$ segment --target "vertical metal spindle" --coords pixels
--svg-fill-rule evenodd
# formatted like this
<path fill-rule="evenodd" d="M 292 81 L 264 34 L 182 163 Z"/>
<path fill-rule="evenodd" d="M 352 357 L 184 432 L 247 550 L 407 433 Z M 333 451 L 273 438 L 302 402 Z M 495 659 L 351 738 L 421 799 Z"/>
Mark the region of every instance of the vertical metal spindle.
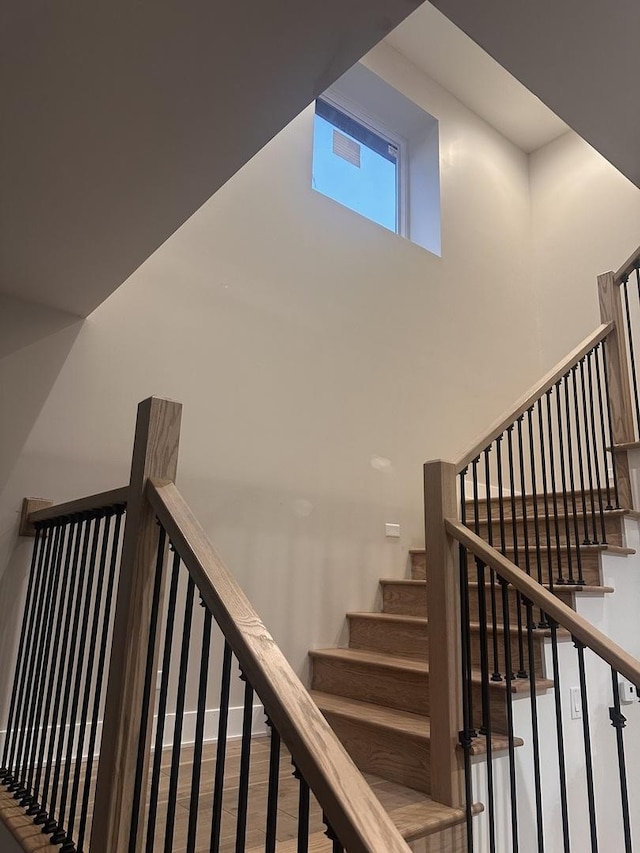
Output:
<path fill-rule="evenodd" d="M 603 351 L 604 345 L 604 340 L 596 346 L 594 353 L 594 358 L 598 404 L 600 435 L 602 444 L 603 464 L 604 468 L 603 472 L 603 476 L 606 492 L 606 510 L 612 510 L 613 506 L 611 498 L 611 489 L 609 481 L 607 461 L 607 448 L 610 444 L 610 439 L 608 442 L 606 433 L 605 410 L 603 402 L 602 382 L 601 378 L 600 359 L 604 357 Z M 613 458 L 613 451 L 611 451 L 612 456 Z"/>
<path fill-rule="evenodd" d="M 53 523 L 53 534 L 50 539 L 45 557 L 44 574 L 44 594 L 41 603 L 41 611 L 37 618 L 33 660 L 34 670 L 30 675 L 25 706 L 25 716 L 23 722 L 24 731 L 20 751 L 17 757 L 16 776 L 15 780 L 7 789 L 19 800 L 27 794 L 26 783 L 29 757 L 34 733 L 34 721 L 38 696 L 41 688 L 42 668 L 44 657 L 46 632 L 54 573 L 53 568 L 56 562 L 61 529 L 60 521 L 56 519 Z"/>
<path fill-rule="evenodd" d="M 498 640 L 497 617 L 496 585 L 495 572 L 490 568 L 490 590 L 492 633 L 493 661 L 494 668 L 491 676 L 491 680 L 501 680 L 499 662 L 499 645 Z M 486 504 L 487 508 L 488 540 L 489 544 L 493 547 L 494 540 L 493 531 L 490 465 L 489 456 L 491 449 L 491 445 L 484 450 L 485 472 Z"/>
<path fill-rule="evenodd" d="M 471 663 L 469 585 L 468 570 L 468 555 L 461 545 L 459 550 L 460 562 L 459 568 L 460 582 L 460 612 L 462 636 L 461 651 L 461 661 L 463 677 L 463 681 L 471 685 Z M 463 716 L 465 720 L 465 731 L 471 732 L 473 725 L 473 702 L 470 689 L 466 692 L 463 686 Z M 462 523 L 466 523 L 465 481 L 467 471 L 466 467 L 459 475 L 460 479 L 462 500 Z M 474 474 L 476 473 L 474 465 Z M 477 507 L 475 511 L 477 516 Z"/>
<path fill-rule="evenodd" d="M 606 338 L 602 340 L 603 353 L 603 367 L 608 428 L 609 432 L 609 440 L 608 445 L 610 448 L 613 472 L 615 503 L 616 510 L 620 508 L 618 484 L 617 469 L 615 458 L 615 453 L 613 441 L 611 408 L 610 397 L 608 372 L 607 368 L 606 345 Z"/>
<path fill-rule="evenodd" d="M 589 401 L 590 425 L 596 483 L 598 509 L 601 531 L 601 542 L 606 544 L 607 540 L 606 524 L 604 514 L 604 506 L 602 488 L 602 480 L 601 467 L 598 450 L 598 437 L 596 423 L 596 409 L 593 385 L 593 377 L 592 360 L 598 357 L 595 348 L 588 353 L 586 361 L 587 367 L 587 382 Z M 607 503 L 610 502 L 608 483 L 607 484 Z M 607 481 L 605 465 L 604 478 L 606 484 Z M 605 454 L 605 446 L 603 443 L 602 453 Z"/>
<path fill-rule="evenodd" d="M 525 570 L 528 576 L 531 574 L 529 543 L 528 520 L 524 452 L 522 432 L 522 427 L 524 419 L 524 414 L 517 419 L 517 431 L 518 451 L 520 482 L 521 502 L 523 522 L 523 541 L 525 560 Z M 534 507 L 535 505 L 535 495 L 534 497 Z"/>
<path fill-rule="evenodd" d="M 633 384 L 636 424 L 637 431 L 640 431 L 640 408 L 638 390 L 638 383 L 635 360 L 634 343 L 628 293 L 627 284 L 628 286 L 628 276 L 625 276 L 622 281 L 621 286 L 624 298 L 627 334 L 628 351 L 630 358 L 630 370 Z"/>
<path fill-rule="evenodd" d="M 613 705 L 609 710 L 611 724 L 616 732 L 617 754 L 618 759 L 624 839 L 625 839 L 625 853 L 632 853 L 632 849 L 629 802 L 623 731 L 626 725 L 626 719 L 621 712 L 618 679 L 618 674 L 612 666 L 611 670 L 613 699 Z"/>
<path fill-rule="evenodd" d="M 496 461 L 497 479 L 498 499 L 499 519 L 500 541 L 500 549 L 502 554 L 506 555 L 506 539 L 505 526 L 504 503 L 502 456 L 502 445 L 503 435 L 496 437 Z M 499 670 L 498 658 L 494 654 L 494 671 L 490 680 L 497 682 L 502 680 L 502 676 Z"/>
<path fill-rule="evenodd" d="M 87 825 L 94 756 L 96 749 L 97 736 L 105 669 L 107 645 L 111 620 L 111 611 L 119 549 L 122 518 L 125 508 L 118 505 L 115 509 L 115 521 L 112 539 L 108 578 L 105 596 L 102 624 L 99 633 L 101 638 L 96 673 L 96 681 L 93 704 L 91 715 L 90 732 L 84 784 L 77 841 L 77 847 L 78 853 L 83 853 L 84 841 Z"/>
<path fill-rule="evenodd" d="M 533 616 L 533 603 L 526 599 L 525 604 L 527 615 L 527 631 L 529 666 L 529 682 L 532 735 L 532 746 L 536 811 L 536 829 L 538 853 L 544 853 L 544 831 L 540 763 L 540 749 L 538 719 L 534 638 L 533 632 L 535 623 Z"/>
<path fill-rule="evenodd" d="M 138 740 L 138 751 L 137 755 L 128 850 L 132 853 L 138 853 L 138 835 L 142 803 L 142 789 L 146 768 L 146 752 L 150 712 L 152 700 L 151 696 L 155 675 L 155 652 L 160 614 L 160 599 L 164 570 L 166 539 L 166 534 L 163 527 L 159 525 L 158 542 L 156 548 L 156 561 L 148 644 L 145 668 L 145 674 Z M 158 716 L 157 727 L 164 726 L 164 717 Z M 175 562 L 179 562 L 179 557 L 175 553 L 174 572 L 177 576 Z M 174 606 L 167 611 L 171 615 L 175 614 L 175 601 Z M 160 744 L 160 755 L 162 750 L 162 734 Z M 154 753 L 154 762 L 158 756 Z M 152 810 L 149 806 L 149 816 Z M 151 816 L 148 823 L 151 825 Z"/>
<path fill-rule="evenodd" d="M 564 387 L 565 407 L 568 410 L 568 381 L 566 376 L 555 384 L 556 394 L 556 410 L 558 431 L 559 465 L 561 473 L 562 497 L 565 523 L 567 569 L 567 577 L 566 582 L 573 584 L 572 556 L 570 524 L 564 444 L 561 396 L 561 387 Z M 575 491 L 573 487 L 573 473 L 571 448 L 569 448 L 569 469 L 572 486 L 571 492 L 573 511 L 574 527 L 577 523 L 577 511 L 575 507 Z M 575 546 L 579 551 L 579 535 L 576 527 L 575 532 L 576 539 Z M 564 579 L 559 575 L 556 583 L 565 583 Z M 567 434 L 570 439 L 570 426 L 568 426 Z"/>
<path fill-rule="evenodd" d="M 106 510 L 101 542 L 91 628 L 89 635 L 89 642 L 85 666 L 84 687 L 80 713 L 80 724 L 76 756 L 76 763 L 72 787 L 67 830 L 67 839 L 60 853 L 71 853 L 70 847 L 76 848 L 73 839 L 78 799 L 82 764 L 91 692 L 94 687 L 94 672 L 96 652 L 103 598 L 103 591 L 107 574 L 107 563 L 109 540 L 111 526 L 112 510 Z"/>
<path fill-rule="evenodd" d="M 529 457 L 530 475 L 534 516 L 535 557 L 537 565 L 537 580 L 542 585 L 541 551 L 540 538 L 540 525 L 538 499 L 536 467 L 534 436 L 533 413 L 533 406 L 527 410 L 527 419 L 529 446 Z"/>
<path fill-rule="evenodd" d="M 37 525 L 35 531 L 26 597 L 25 602 L 15 670 L 3 752 L 2 763 L 0 771 L 0 783 L 11 778 L 11 766 L 9 762 L 9 756 L 11 752 L 11 745 L 15 736 L 14 721 L 19 705 L 19 687 L 27 668 L 27 661 L 29 654 L 28 629 L 32 619 L 35 605 L 35 581 L 37 573 L 38 556 L 44 540 L 41 527 Z"/>
<path fill-rule="evenodd" d="M 65 705 L 63 698 L 63 688 L 73 664 L 73 654 L 70 650 L 72 639 L 73 614 L 75 610 L 75 602 L 79 595 L 78 572 L 82 545 L 87 535 L 88 520 L 85 514 L 77 514 L 75 518 L 75 539 L 65 606 L 64 627 L 59 657 L 59 664 L 56 679 L 55 694 L 53 700 L 53 715 L 51 723 L 51 735 L 47 749 L 47 756 L 44 762 L 45 771 L 41 798 L 41 808 L 34 820 L 35 824 L 47 824 L 50 816 L 50 784 L 55 776 L 54 767 L 54 755 L 64 733 L 64 729 L 61 722 Z"/>
<path fill-rule="evenodd" d="M 68 592 L 71 563 L 76 533 L 79 537 L 79 529 L 76 521 L 71 519 L 64 564 L 60 580 L 60 596 L 55 628 L 53 638 L 53 645 L 51 657 L 51 669 L 42 724 L 41 729 L 43 733 L 40 742 L 39 754 L 36 762 L 37 768 L 33 787 L 34 791 L 34 800 L 27 811 L 28 816 L 40 814 L 41 804 L 37 801 L 41 791 L 40 787 L 44 765 L 45 746 L 47 741 L 46 734 L 49 730 L 50 741 L 55 735 L 55 730 L 52 725 L 51 717 L 55 716 L 53 703 L 54 685 L 58 679 L 57 675 L 62 667 L 63 661 L 59 651 L 63 633 L 62 626 L 68 610 L 69 597 Z"/>
<path fill-rule="evenodd" d="M 69 725 L 69 713 L 72 700 L 72 684 L 74 672 L 79 666 L 79 662 L 76 658 L 76 653 L 80 631 L 81 616 L 85 585 L 89 574 L 86 570 L 91 536 L 94 519 L 92 512 L 83 513 L 86 522 L 83 532 L 83 538 L 79 562 L 76 586 L 73 605 L 73 614 L 70 620 L 70 642 L 68 654 L 65 663 L 65 674 L 62 706 L 59 722 L 59 732 L 52 769 L 53 773 L 50 804 L 48 810 L 48 819 L 43 826 L 43 833 L 48 834 L 57 833 L 62 824 L 56 818 L 56 814 L 61 776 L 65 765 L 63 758 L 65 739 L 73 742 L 73 722 Z M 38 819 L 43 820 L 39 814 Z"/>
<path fill-rule="evenodd" d="M 562 562 L 562 553 L 560 537 L 560 529 L 557 494 L 557 487 L 555 471 L 555 452 L 553 438 L 553 428 L 552 405 L 551 400 L 553 389 L 549 389 L 545 394 L 546 398 L 546 415 L 547 433 L 549 445 L 549 462 L 555 538 L 556 544 L 557 570 L 557 577 L 560 583 L 564 582 Z M 552 564 L 548 568 L 548 580 L 550 588 L 553 592 L 554 577 Z M 557 397 L 558 391 L 557 386 L 554 387 Z"/>
<path fill-rule="evenodd" d="M 177 596 L 179 579 L 180 557 L 177 551 L 173 550 L 170 586 L 166 616 L 160 686 L 158 703 L 153 761 L 149 798 L 146 843 L 146 852 L 150 853 L 154 850 L 159 789 L 170 672 Z M 166 534 L 161 526 L 156 567 L 156 580 L 161 577 L 164 561 Z M 148 690 L 150 700 L 152 688 L 153 660 L 155 645 L 155 635 L 153 646 L 149 644 L 147 662 L 150 677 Z M 142 778 L 142 770 L 144 766 L 144 753 L 140 752 L 138 758 L 138 767 L 140 771 L 140 779 L 136 778 L 136 800 L 140 797 Z M 132 830 L 130 843 L 134 842 L 135 834 Z M 147 718 L 148 708 L 147 714 L 142 717 L 142 722 Z M 135 847 L 130 846 L 130 853 L 134 851 Z M 145 684 L 145 696 L 148 694 Z M 141 738 L 144 731 L 141 726 Z M 143 728 L 146 732 L 146 722 Z"/>
<path fill-rule="evenodd" d="M 582 409 L 584 436 L 589 492 L 591 507 L 593 542 L 598 543 L 598 526 L 597 521 L 596 498 L 594 488 L 593 454 L 595 451 L 595 444 L 592 451 L 591 442 L 591 437 L 587 396 L 587 388 L 585 378 L 585 370 L 586 356 L 580 360 L 579 367 L 581 386 Z M 593 408 L 591 411 L 591 420 L 594 417 Z M 584 509 L 586 513 L 586 505 Z"/>
<path fill-rule="evenodd" d="M 562 820 L 563 840 L 563 847 L 564 853 L 571 853 L 570 843 L 568 809 L 566 767 L 562 714 L 560 674 L 558 655 L 557 630 L 558 624 L 552 617 L 547 616 L 551 634 L 552 661 L 554 690 L 557 748 L 558 746 L 558 762 L 560 797 L 560 804 Z"/>
<path fill-rule="evenodd" d="M 547 462 L 543 424 L 542 397 L 536 402 L 538 428 L 540 447 L 541 468 L 543 492 L 544 518 L 544 522 L 546 541 L 547 562 L 549 569 L 549 576 L 552 577 L 552 553 L 551 530 L 548 501 Z M 546 617 L 540 608 L 538 625 L 541 629 L 547 627 Z M 539 559 L 539 569 L 538 579 L 539 583 L 543 584 L 541 561 Z"/>
<path fill-rule="evenodd" d="M 96 574 L 96 566 L 102 515 L 101 511 L 92 512 L 94 520 L 94 526 L 89 561 L 83 567 L 87 576 L 81 620 L 80 637 L 70 717 L 70 722 L 64 770 L 57 831 L 52 835 L 51 842 L 57 844 L 72 843 L 69 834 L 71 830 L 67 808 L 70 803 L 70 780 L 76 744 L 76 732 L 82 680 L 86 673 L 87 638 L 93 594 L 93 587 Z M 79 762 L 81 758 L 76 749 L 75 761 Z"/>
<path fill-rule="evenodd" d="M 585 769 L 589 816 L 591 847 L 592 853 L 598 853 L 598 847 L 594 788 L 593 777 L 593 766 L 589 719 L 589 708 L 586 677 L 584 654 L 585 644 L 573 637 L 573 643 L 577 650 L 582 713 L 583 733 L 585 757 Z"/>
<path fill-rule="evenodd" d="M 294 762 L 294 776 L 299 782 L 298 821 L 297 846 L 297 853 L 308 853 L 309 826 L 310 806 L 310 792 L 306 781 Z"/>
<path fill-rule="evenodd" d="M 204 615 L 199 683 L 192 773 L 187 844 L 186 853 L 194 853 L 196 846 L 198 811 L 199 807 L 200 783 L 206 710 L 208 674 L 211 638 L 212 615 L 201 598 L 201 605 L 204 609 Z"/>
<path fill-rule="evenodd" d="M 517 508 L 515 490 L 515 475 L 513 451 L 513 430 L 515 425 L 513 423 L 507 430 L 507 437 L 510 499 L 512 518 L 513 542 L 513 562 L 520 567 L 517 527 Z M 518 677 L 526 677 L 524 661 L 524 652 L 522 614 L 522 599 L 520 593 L 517 589 L 515 592 L 517 621 L 518 655 Z M 516 677 L 511 667 L 510 669 L 512 679 Z M 508 627 L 504 625 L 505 635 Z"/>
<path fill-rule="evenodd" d="M 253 703 L 253 688 L 245 675 L 241 672 L 241 678 L 245 681 L 242 736 L 238 798 L 236 829 L 236 838 L 235 853 L 245 853 L 246 828 L 248 809 L 249 778 L 250 768 Z M 171 853 L 168 849 L 165 853 Z"/>
<path fill-rule="evenodd" d="M 174 846 L 175 815 L 178 786 L 186 694 L 186 689 L 190 639 L 193 616 L 193 608 L 195 585 L 193 579 L 189 573 L 187 585 L 181 652 L 179 666 L 179 671 L 173 739 L 172 756 L 170 774 L 164 847 L 165 853 L 172 853 Z"/>
<path fill-rule="evenodd" d="M 270 748 L 266 828 L 265 853 L 275 853 L 276 849 L 277 815 L 279 784 L 280 754 L 280 735 L 270 719 L 266 719 L 270 732 Z"/>
<path fill-rule="evenodd" d="M 226 753 L 230 688 L 232 653 L 231 648 L 225 638 L 224 647 L 221 682 L 221 690 L 216 759 L 211 831 L 210 848 L 210 853 L 219 853 L 222 816 L 223 793 Z"/>
<path fill-rule="evenodd" d="M 577 381 L 577 366 L 574 365 L 566 376 L 565 393 L 568 399 L 569 375 L 571 379 L 573 406 L 573 414 L 575 429 L 575 444 L 577 449 L 578 471 L 582 509 L 584 536 L 583 544 L 588 545 L 594 541 L 589 530 L 589 518 L 585 482 L 582 446 L 582 437 L 580 423 Z M 569 452 L 569 460 L 570 464 L 569 471 L 572 478 L 574 477 L 574 469 L 572 448 L 570 407 L 568 404 L 566 408 L 567 426 L 567 437 Z M 574 479 L 571 479 L 572 491 L 575 494 Z"/>
<path fill-rule="evenodd" d="M 488 650 L 486 594 L 485 581 L 485 564 L 477 558 L 479 617 L 479 626 L 482 712 L 483 716 L 483 733 L 485 737 L 487 770 L 487 795 L 489 842 L 489 853 L 495 853 L 496 848 L 495 829 L 495 812 L 493 766 L 491 712 Z M 497 640 L 496 622 L 494 617 L 493 628 L 494 645 Z"/>
<path fill-rule="evenodd" d="M 508 588 L 509 583 L 500 577 L 502 596 L 506 674 L 505 693 L 507 721 L 508 753 L 509 759 L 509 780 L 511 824 L 512 853 L 517 853 L 519 848 L 518 839 L 517 798 L 514 731 L 513 726 L 513 710 L 512 687 L 511 683 L 513 676 L 510 635 L 510 622 Z"/>

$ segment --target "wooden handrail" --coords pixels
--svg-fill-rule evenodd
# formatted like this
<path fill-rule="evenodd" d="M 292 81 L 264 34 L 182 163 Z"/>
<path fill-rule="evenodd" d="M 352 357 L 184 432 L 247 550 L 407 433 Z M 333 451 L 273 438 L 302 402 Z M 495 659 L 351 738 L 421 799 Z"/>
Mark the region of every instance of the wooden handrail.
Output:
<path fill-rule="evenodd" d="M 640 661 L 629 654 L 598 629 L 534 580 L 523 571 L 456 519 L 446 518 L 445 527 L 448 534 L 464 546 L 498 574 L 502 578 L 510 583 L 526 598 L 557 622 L 559 626 L 568 630 L 574 638 L 583 643 L 622 675 L 635 685 L 640 687 Z"/>
<path fill-rule="evenodd" d="M 585 339 L 538 382 L 473 443 L 472 447 L 459 458 L 456 463 L 456 468 L 459 473 L 471 462 L 496 438 L 521 415 L 525 413 L 536 401 L 560 379 L 595 346 L 609 335 L 614 328 L 614 323 L 608 322 L 601 325 Z"/>
<path fill-rule="evenodd" d="M 387 853 L 407 853 L 409 848 L 394 824 L 352 761 L 267 630 L 248 600 L 215 551 L 206 534 L 173 483 L 151 479 L 147 484 L 146 495 L 171 541 L 194 580 L 204 600 L 261 700 L 268 715 L 289 749 L 303 776 L 319 801 L 332 827 L 349 853 L 370 853 L 383 850 Z"/>
<path fill-rule="evenodd" d="M 614 282 L 618 285 L 637 267 L 640 262 L 640 246 L 635 251 L 619 269 L 614 275 Z"/>
<path fill-rule="evenodd" d="M 51 520 L 56 518 L 107 507 L 127 503 L 129 490 L 128 486 L 118 488 L 60 504 L 55 504 L 28 514 L 29 524 Z"/>

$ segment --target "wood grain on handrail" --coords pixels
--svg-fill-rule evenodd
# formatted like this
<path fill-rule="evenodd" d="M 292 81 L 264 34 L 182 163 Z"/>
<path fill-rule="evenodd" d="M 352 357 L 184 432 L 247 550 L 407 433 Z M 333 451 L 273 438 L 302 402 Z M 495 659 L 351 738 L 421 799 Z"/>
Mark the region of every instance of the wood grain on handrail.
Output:
<path fill-rule="evenodd" d="M 640 247 L 631 255 L 628 259 L 618 270 L 614 275 L 614 282 L 619 285 L 638 265 L 640 261 Z"/>
<path fill-rule="evenodd" d="M 301 772 L 323 808 L 332 827 L 349 853 L 371 853 L 378 850 L 387 853 L 408 853 L 408 846 L 369 786 L 361 775 L 236 582 L 217 554 L 208 538 L 174 484 L 153 479 L 148 482 L 146 494 L 161 523 L 196 584 L 201 594 L 263 704 L 267 713 L 286 744 Z"/>
<path fill-rule="evenodd" d="M 128 486 L 119 488 L 59 504 L 55 504 L 29 514 L 28 519 L 29 523 L 46 521 L 61 517 L 120 504 L 126 504 L 128 497 Z"/>
<path fill-rule="evenodd" d="M 628 653 L 576 612 L 539 584 L 513 563 L 497 551 L 458 520 L 449 518 L 444 521 L 447 532 L 497 573 L 499 577 L 508 581 L 524 596 L 558 623 L 560 627 L 567 629 L 573 637 L 583 643 L 598 655 L 617 671 L 635 685 L 640 687 L 640 661 Z"/>
<path fill-rule="evenodd" d="M 497 437 L 521 415 L 525 413 L 536 401 L 560 379 L 584 356 L 597 344 L 609 335 L 614 327 L 612 322 L 601 324 L 591 335 L 585 339 L 538 382 L 473 443 L 472 447 L 461 456 L 456 463 L 456 468 L 459 473 L 471 462 Z"/>

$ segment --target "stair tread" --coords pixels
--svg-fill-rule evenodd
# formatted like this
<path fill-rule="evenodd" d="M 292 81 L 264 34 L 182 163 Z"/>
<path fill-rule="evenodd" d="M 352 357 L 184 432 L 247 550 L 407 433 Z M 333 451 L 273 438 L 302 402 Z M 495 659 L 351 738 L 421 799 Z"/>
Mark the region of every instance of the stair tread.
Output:
<path fill-rule="evenodd" d="M 393 614 L 375 611 L 367 611 L 365 612 L 350 612 L 346 614 L 347 618 L 368 620 L 385 624 L 395 624 L 420 627 L 428 626 L 428 620 L 426 616 L 416 616 L 400 614 Z M 535 637 L 550 637 L 550 630 L 547 628 L 542 628 L 536 627 L 532 632 Z M 469 621 L 469 628 L 474 632 L 482 630 L 480 621 Z M 510 626 L 510 633 L 517 634 L 518 630 L 517 626 Z M 492 630 L 491 625 L 487 623 L 487 629 L 490 634 Z M 559 629 L 557 634 L 568 633 L 563 629 Z M 498 622 L 500 631 L 504 630 L 502 625 Z"/>
<path fill-rule="evenodd" d="M 309 651 L 311 657 L 337 660 L 357 663 L 408 672 L 421 675 L 430 673 L 427 661 L 418 660 L 380 652 L 348 648 L 335 648 L 318 649 Z M 511 693 L 528 692 L 529 684 L 528 679 L 514 679 L 511 686 Z M 535 678 L 536 684 L 540 689 L 546 689 L 553 686 L 553 682 L 543 678 Z M 482 679 L 479 670 L 473 669 L 472 674 L 472 681 L 480 683 Z M 504 689 L 504 682 L 489 682 L 491 689 Z"/>
<path fill-rule="evenodd" d="M 635 549 L 604 543 L 597 543 L 593 544 L 580 544 L 580 552 L 592 552 L 607 551 L 614 554 L 627 555 L 632 555 L 636 553 Z M 408 552 L 413 555 L 425 555 L 425 549 L 412 549 Z M 504 551 L 507 553 L 512 553 L 516 550 L 512 544 L 505 546 Z M 548 546 L 547 540 L 540 541 L 539 545 L 541 550 L 546 550 Z M 563 550 L 567 550 L 568 547 L 566 543 L 561 541 L 559 546 Z M 530 543 L 529 548 L 530 552 L 535 551 L 536 547 L 535 543 Z M 556 542 L 551 542 L 549 546 L 553 549 L 557 549 Z M 524 546 L 518 548 L 518 551 L 524 553 Z M 571 549 L 576 547 L 571 543 Z"/>
<path fill-rule="evenodd" d="M 382 729 L 397 731 L 426 740 L 430 740 L 430 718 L 409 712 L 397 710 L 375 704 L 311 689 L 310 694 L 321 711 L 368 723 Z M 500 734 L 492 734 L 492 752 L 507 750 L 509 743 L 508 738 Z M 486 740 L 483 735 L 473 739 L 471 755 L 486 754 Z M 524 741 L 520 738 L 514 738 L 515 747 L 523 746 Z"/>
<path fill-rule="evenodd" d="M 584 592 L 611 593 L 616 592 L 614 588 L 610 586 L 587 584 L 582 585 L 572 584 L 556 584 L 554 586 L 554 590 L 560 590 L 568 592 Z M 417 588 L 422 587 L 426 587 L 426 580 L 422 579 L 392 578 L 383 578 L 378 582 L 382 585 L 400 585 Z M 474 588 L 478 586 L 476 582 L 469 581 L 469 587 Z M 552 589 L 548 583 L 541 585 L 547 590 Z"/>

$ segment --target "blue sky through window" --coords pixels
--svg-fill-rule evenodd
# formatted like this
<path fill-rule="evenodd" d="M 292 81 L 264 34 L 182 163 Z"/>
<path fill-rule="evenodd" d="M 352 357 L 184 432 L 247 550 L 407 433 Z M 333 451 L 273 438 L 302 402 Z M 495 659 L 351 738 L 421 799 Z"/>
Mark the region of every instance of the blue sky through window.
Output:
<path fill-rule="evenodd" d="M 397 232 L 397 162 L 384 156 L 341 129 L 337 131 L 360 146 L 360 168 L 333 152 L 333 136 L 335 125 L 316 113 L 314 120 L 313 161 L 313 187 L 318 191 L 362 215 L 392 231 Z"/>

